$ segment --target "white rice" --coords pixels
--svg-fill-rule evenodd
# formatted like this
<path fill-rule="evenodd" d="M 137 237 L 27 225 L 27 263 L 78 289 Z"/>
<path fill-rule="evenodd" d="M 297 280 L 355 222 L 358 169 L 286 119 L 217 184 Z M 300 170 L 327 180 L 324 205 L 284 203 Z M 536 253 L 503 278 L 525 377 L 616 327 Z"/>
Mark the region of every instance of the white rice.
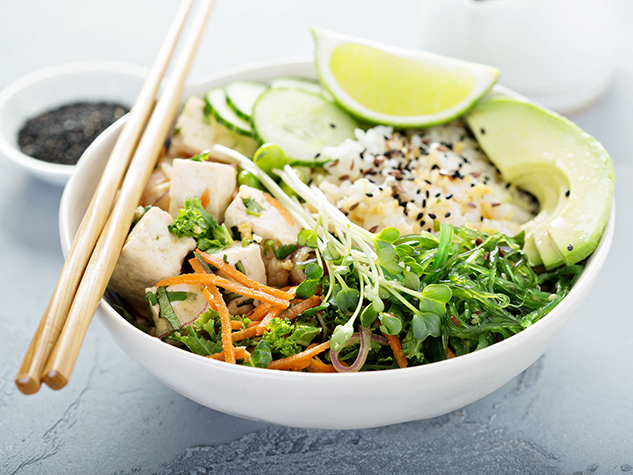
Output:
<path fill-rule="evenodd" d="M 423 230 L 435 231 L 434 222 L 469 226 L 487 232 L 502 232 L 513 236 L 521 230 L 521 224 L 533 218 L 538 209 L 536 202 L 528 195 L 506 183 L 461 122 L 457 121 L 447 125 L 434 127 L 421 131 L 412 131 L 403 135 L 386 126 L 378 126 L 366 131 L 356 129 L 356 140 L 349 139 L 338 146 L 323 148 L 321 157 L 334 159 L 325 168 L 325 174 L 317 175 L 314 180 L 330 201 L 338 207 L 354 222 L 374 232 L 389 226 L 397 227 L 403 234 L 418 233 Z"/>

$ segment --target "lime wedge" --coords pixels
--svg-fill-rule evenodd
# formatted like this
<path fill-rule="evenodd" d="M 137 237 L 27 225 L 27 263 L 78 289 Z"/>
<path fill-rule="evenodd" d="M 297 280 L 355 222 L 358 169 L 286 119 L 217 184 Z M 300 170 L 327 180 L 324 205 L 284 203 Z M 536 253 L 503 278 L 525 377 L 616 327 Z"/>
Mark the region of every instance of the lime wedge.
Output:
<path fill-rule="evenodd" d="M 500 71 L 496 68 L 445 57 L 422 51 L 400 49 L 312 27 L 316 45 L 315 62 L 321 81 L 342 107 L 352 114 L 365 121 L 403 127 L 422 127 L 450 121 L 466 112 L 487 93 L 497 80 Z"/>

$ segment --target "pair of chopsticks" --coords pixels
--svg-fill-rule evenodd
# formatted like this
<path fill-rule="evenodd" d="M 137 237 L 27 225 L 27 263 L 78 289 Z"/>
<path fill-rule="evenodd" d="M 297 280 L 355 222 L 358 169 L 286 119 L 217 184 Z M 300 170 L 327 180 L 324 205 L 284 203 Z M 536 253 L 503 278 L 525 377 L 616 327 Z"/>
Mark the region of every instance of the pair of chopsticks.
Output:
<path fill-rule="evenodd" d="M 88 328 L 111 276 L 132 222 L 134 213 L 160 153 L 178 108 L 184 83 L 215 0 L 201 0 L 173 69 L 155 106 L 155 97 L 193 4 L 194 0 L 182 0 L 164 41 L 136 100 L 113 150 L 68 254 L 57 285 L 31 342 L 15 380 L 17 387 L 25 394 L 34 394 L 40 389 L 42 381 L 53 389 L 62 389 L 68 382 Z M 116 203 L 112 208 L 119 186 L 120 190 Z"/>

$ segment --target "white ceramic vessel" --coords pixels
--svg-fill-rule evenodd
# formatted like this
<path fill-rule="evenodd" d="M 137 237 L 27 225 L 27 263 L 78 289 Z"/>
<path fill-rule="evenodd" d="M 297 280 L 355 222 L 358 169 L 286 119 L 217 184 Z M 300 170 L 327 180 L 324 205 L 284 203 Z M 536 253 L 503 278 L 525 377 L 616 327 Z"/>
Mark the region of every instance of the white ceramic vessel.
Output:
<path fill-rule="evenodd" d="M 23 153 L 18 144 L 18 133 L 27 120 L 55 108 L 78 101 L 104 101 L 121 103 L 129 107 L 134 103 L 147 74 L 147 68 L 118 62 L 89 61 L 56 65 L 27 75 L 11 84 L 0 93 L 0 153 L 21 166 L 40 179 L 55 184 L 64 185 L 74 170 L 75 166 L 48 162 L 31 157 Z"/>
<path fill-rule="evenodd" d="M 347 374 L 322 374 L 275 371 L 228 364 L 208 359 L 171 346 L 135 328 L 119 316 L 104 299 L 97 314 L 114 339 L 130 357 L 168 386 L 194 401 L 227 414 L 290 426 L 310 428 L 351 429 L 375 427 L 438 416 L 460 408 L 489 394 L 519 374 L 540 357 L 575 311 L 596 279 L 610 249 L 614 228 L 614 211 L 598 248 L 572 291 L 551 313 L 531 327 L 506 340 L 474 353 L 429 365 L 384 371 Z M 66 254 L 103 168 L 123 124 L 123 119 L 101 135 L 86 151 L 64 192 L 60 209 L 60 233 L 63 250 Z M 244 79 L 262 81 L 289 75 L 316 77 L 312 61 L 302 59 L 263 64 L 223 73 L 189 88 L 184 96 L 204 94 L 209 88 Z M 504 93 L 502 87 L 495 90 Z"/>
<path fill-rule="evenodd" d="M 615 35 L 611 0 L 420 0 L 420 30 L 422 37 L 421 48 L 436 53 L 497 67 L 501 70 L 500 83 L 558 112 L 569 113 L 587 105 L 605 91 L 611 81 L 615 67 Z"/>

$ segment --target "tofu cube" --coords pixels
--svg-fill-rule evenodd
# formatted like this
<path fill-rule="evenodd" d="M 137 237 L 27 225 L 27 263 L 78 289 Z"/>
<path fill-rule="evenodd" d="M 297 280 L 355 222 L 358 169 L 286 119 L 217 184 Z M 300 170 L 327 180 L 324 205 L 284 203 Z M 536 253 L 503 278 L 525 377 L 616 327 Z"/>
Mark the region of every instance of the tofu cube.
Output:
<path fill-rule="evenodd" d="M 224 145 L 251 158 L 258 147 L 258 142 L 252 138 L 240 134 L 227 128 L 221 124 L 213 117 L 205 114 L 205 101 L 197 97 L 193 96 L 186 101 L 176 123 L 174 135 L 172 137 L 169 155 L 179 157 L 191 157 L 211 148 L 216 144 Z"/>
<path fill-rule="evenodd" d="M 237 184 L 237 174 L 235 168 L 229 165 L 213 162 L 201 162 L 184 159 L 174 159 L 172 166 L 172 175 L 170 189 L 170 199 L 169 212 L 174 217 L 178 216 L 178 211 L 184 207 L 186 198 L 201 197 L 206 191 L 209 196 L 209 202 L 205 208 L 219 223 L 223 222 L 225 210 L 230 203 Z"/>
<path fill-rule="evenodd" d="M 242 185 L 238 193 L 225 212 L 225 223 L 228 228 L 235 226 L 243 233 L 249 229 L 256 235 L 265 240 L 271 239 L 281 244 L 292 244 L 297 242 L 297 235 L 302 229 L 292 221 L 291 217 L 276 200 L 258 189 Z M 251 207 L 256 209 L 247 209 L 248 202 Z M 256 205 L 251 204 L 253 199 Z"/>
<path fill-rule="evenodd" d="M 194 322 L 201 314 L 207 310 L 208 304 L 203 294 L 204 284 L 198 284 L 190 285 L 188 284 L 178 284 L 165 287 L 166 291 L 170 297 L 170 304 L 182 328 Z M 160 337 L 164 336 L 173 330 L 171 325 L 168 320 L 160 316 L 160 307 L 158 303 L 154 305 L 150 305 L 150 313 L 155 325 L 155 336 Z M 156 293 L 157 287 L 146 288 L 146 292 Z"/>
<path fill-rule="evenodd" d="M 116 265 L 109 284 L 110 288 L 138 308 L 145 308 L 144 296 L 146 288 L 154 286 L 156 282 L 164 278 L 179 275 L 185 256 L 195 249 L 196 243 L 194 239 L 187 237 L 179 238 L 169 232 L 167 226 L 173 223 L 172 217 L 166 212 L 156 207 L 151 207 L 131 231 L 123 248 Z"/>
<path fill-rule="evenodd" d="M 235 267 L 237 262 L 241 262 L 245 275 L 258 282 L 263 284 L 267 284 L 267 278 L 266 271 L 262 257 L 261 248 L 258 244 L 253 243 L 245 247 L 238 243 L 232 246 L 217 252 L 217 255 L 223 256 L 228 264 Z"/>

